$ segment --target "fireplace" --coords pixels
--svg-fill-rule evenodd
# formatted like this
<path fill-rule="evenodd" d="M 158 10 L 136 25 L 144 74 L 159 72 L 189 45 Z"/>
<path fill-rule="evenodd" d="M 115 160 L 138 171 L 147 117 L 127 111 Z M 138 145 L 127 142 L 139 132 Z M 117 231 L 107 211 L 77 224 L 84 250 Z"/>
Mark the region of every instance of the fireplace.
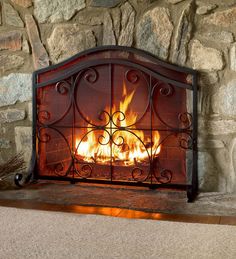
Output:
<path fill-rule="evenodd" d="M 152 189 L 161 188 L 175 188 L 187 190 L 189 202 L 193 200 L 197 193 L 197 94 L 196 71 L 172 65 L 159 60 L 148 53 L 137 49 L 117 46 L 107 46 L 87 50 L 59 64 L 35 72 L 33 76 L 33 145 L 32 174 L 34 179 L 40 179 L 70 181 L 71 183 L 80 182 L 103 183 L 146 186 Z"/>

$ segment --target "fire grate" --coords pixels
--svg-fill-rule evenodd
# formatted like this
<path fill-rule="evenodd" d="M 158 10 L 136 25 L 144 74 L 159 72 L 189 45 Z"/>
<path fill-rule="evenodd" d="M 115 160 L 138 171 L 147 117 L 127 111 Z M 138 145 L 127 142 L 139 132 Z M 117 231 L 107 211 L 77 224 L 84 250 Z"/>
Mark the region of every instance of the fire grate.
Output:
<path fill-rule="evenodd" d="M 104 46 L 83 52 L 59 64 L 35 72 L 33 76 L 33 148 L 32 169 L 28 181 L 32 174 L 34 179 L 47 179 L 69 181 L 73 183 L 81 181 L 86 182 L 121 184 L 144 186 L 155 189 L 162 187 L 186 189 L 188 198 L 191 202 L 197 194 L 197 78 L 196 71 L 172 65 L 159 60 L 147 52 L 132 48 L 117 46 Z M 16 181 L 22 178 L 18 174 Z"/>

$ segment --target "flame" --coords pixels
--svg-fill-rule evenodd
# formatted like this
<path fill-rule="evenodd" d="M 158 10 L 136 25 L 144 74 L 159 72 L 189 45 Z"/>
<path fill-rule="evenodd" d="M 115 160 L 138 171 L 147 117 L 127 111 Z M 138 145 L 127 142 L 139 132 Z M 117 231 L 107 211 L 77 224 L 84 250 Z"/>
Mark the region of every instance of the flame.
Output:
<path fill-rule="evenodd" d="M 111 110 L 112 117 L 112 121 L 107 129 L 111 136 L 113 141 L 110 140 L 109 134 L 105 131 L 101 134 L 95 131 L 91 131 L 91 127 L 87 129 L 87 133 L 86 140 L 81 141 L 77 136 L 75 143 L 75 153 L 78 159 L 88 162 L 103 163 L 109 163 L 111 158 L 113 162 L 123 163 L 125 165 L 132 165 L 138 163 L 148 162 L 151 155 L 151 150 L 153 155 L 157 157 L 161 150 L 161 144 L 159 146 L 160 136 L 158 131 L 153 131 L 152 140 L 151 137 L 145 137 L 144 131 L 136 130 L 135 124 L 137 120 L 137 113 L 136 113 L 128 108 L 134 96 L 135 90 L 129 93 L 127 91 L 126 85 L 123 84 L 122 100 L 119 104 L 119 109 L 114 104 Z M 132 130 L 129 131 L 125 130 L 121 130 L 117 131 L 117 126 L 124 128 L 132 125 Z M 106 113 L 110 113 L 109 106 L 105 108 Z M 107 117 L 106 122 L 107 124 L 109 122 Z"/>

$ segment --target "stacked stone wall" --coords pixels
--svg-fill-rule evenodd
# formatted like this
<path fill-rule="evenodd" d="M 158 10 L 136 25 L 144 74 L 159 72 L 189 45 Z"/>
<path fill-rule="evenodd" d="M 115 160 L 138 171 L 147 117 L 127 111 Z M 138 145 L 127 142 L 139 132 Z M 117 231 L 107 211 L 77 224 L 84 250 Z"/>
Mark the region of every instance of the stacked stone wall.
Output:
<path fill-rule="evenodd" d="M 201 190 L 210 191 L 236 192 L 236 0 L 230 0 L 128 0 L 28 0 L 1 0 L 0 7 L 0 163 L 5 161 L 10 157 L 21 150 L 25 151 L 25 158 L 29 159 L 30 155 L 32 114 L 31 109 L 31 75 L 34 70 L 59 62 L 83 50 L 97 46 L 106 45 L 116 45 L 131 46 L 147 50 L 163 60 L 182 66 L 193 68 L 199 71 L 199 98 L 198 102 L 199 120 L 199 181 Z"/>

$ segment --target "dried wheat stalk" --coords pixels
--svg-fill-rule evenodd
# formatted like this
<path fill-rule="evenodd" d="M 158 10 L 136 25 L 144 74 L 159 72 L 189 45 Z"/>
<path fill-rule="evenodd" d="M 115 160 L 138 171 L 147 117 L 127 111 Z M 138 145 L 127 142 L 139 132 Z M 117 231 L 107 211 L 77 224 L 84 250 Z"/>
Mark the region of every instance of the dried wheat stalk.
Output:
<path fill-rule="evenodd" d="M 26 169 L 25 162 L 23 157 L 23 153 L 19 153 L 13 157 L 3 164 L 0 164 L 0 180 L 3 180 L 8 177 L 14 174 L 18 171 L 22 171 L 22 170 Z"/>

